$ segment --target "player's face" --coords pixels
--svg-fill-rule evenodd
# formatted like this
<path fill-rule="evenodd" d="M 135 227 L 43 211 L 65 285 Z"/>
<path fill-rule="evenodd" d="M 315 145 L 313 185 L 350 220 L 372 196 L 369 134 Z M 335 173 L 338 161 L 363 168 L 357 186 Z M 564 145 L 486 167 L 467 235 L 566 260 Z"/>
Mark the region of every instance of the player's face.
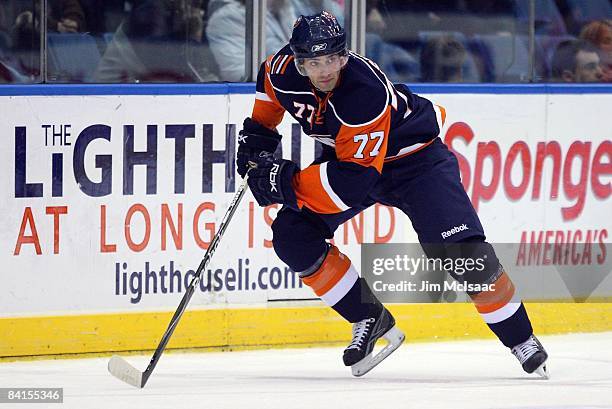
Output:
<path fill-rule="evenodd" d="M 605 82 L 612 82 L 612 28 L 608 28 L 604 33 L 599 44 L 598 44 L 601 50 L 601 60 L 602 68 L 604 72 L 604 77 L 601 79 Z"/>
<path fill-rule="evenodd" d="M 600 43 L 598 45 L 601 49 L 603 51 L 606 53 L 612 54 L 612 28 L 608 27 L 609 28 L 605 29 L 604 34 L 602 35 Z"/>
<path fill-rule="evenodd" d="M 339 78 L 340 71 L 347 61 L 348 57 L 338 54 L 331 55 L 323 56 L 312 58 L 306 58 L 303 62 L 303 68 L 314 86 L 318 89 L 325 92 L 333 90 L 337 83 Z"/>
<path fill-rule="evenodd" d="M 576 56 L 576 61 L 575 82 L 601 82 L 603 74 L 598 54 L 594 52 L 579 51 Z"/>

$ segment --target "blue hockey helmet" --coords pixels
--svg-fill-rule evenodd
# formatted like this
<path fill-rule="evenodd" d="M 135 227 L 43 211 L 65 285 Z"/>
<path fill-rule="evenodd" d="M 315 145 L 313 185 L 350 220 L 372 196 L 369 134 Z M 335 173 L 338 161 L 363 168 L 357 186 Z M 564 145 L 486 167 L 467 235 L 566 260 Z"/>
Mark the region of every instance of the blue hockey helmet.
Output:
<path fill-rule="evenodd" d="M 334 15 L 326 11 L 322 11 L 321 13 L 310 16 L 300 16 L 295 23 L 289 45 L 296 59 L 311 58 L 338 53 L 342 53 L 346 54 L 346 34 Z"/>

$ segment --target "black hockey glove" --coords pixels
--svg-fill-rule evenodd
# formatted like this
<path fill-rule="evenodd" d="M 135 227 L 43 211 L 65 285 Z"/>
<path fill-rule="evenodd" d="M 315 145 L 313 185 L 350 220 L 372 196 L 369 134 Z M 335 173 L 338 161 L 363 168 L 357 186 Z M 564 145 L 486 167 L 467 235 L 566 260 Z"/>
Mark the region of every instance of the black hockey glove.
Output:
<path fill-rule="evenodd" d="M 243 129 L 239 132 L 238 143 L 238 148 L 236 161 L 237 165 L 237 171 L 243 179 L 249 167 L 249 162 L 256 166 L 266 163 L 272 157 L 282 137 L 276 132 L 265 127 L 252 120 L 249 116 L 244 120 Z"/>
<path fill-rule="evenodd" d="M 298 165 L 291 161 L 282 159 L 276 160 L 270 157 L 270 160 L 266 163 L 260 163 L 257 168 L 251 169 L 249 173 L 248 184 L 254 197 L 260 206 L 266 206 L 277 203 L 283 204 L 296 210 L 300 210 L 298 206 L 295 192 L 292 186 L 293 175 L 299 171 Z"/>

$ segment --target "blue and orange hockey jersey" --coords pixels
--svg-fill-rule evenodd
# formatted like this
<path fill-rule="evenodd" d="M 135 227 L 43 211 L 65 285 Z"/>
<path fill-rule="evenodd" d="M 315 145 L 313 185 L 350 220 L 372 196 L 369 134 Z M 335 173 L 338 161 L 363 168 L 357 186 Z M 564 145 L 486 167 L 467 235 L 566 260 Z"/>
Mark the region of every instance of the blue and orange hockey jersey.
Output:
<path fill-rule="evenodd" d="M 307 78 L 299 74 L 294 64 L 291 50 L 288 45 L 262 63 L 257 77 L 256 96 L 252 119 L 273 130 L 282 120 L 286 111 L 301 125 L 305 134 L 313 137 L 333 151 L 332 160 L 312 165 L 302 170 L 294 176 L 293 184 L 300 207 L 305 206 L 318 213 L 328 214 L 341 212 L 362 203 L 380 176 L 386 163 L 414 152 L 431 143 L 438 134 L 445 118 L 444 109 L 413 93 L 404 85 L 391 83 L 375 63 L 357 54 L 351 52 L 334 91 L 325 93 L 315 89 Z"/>

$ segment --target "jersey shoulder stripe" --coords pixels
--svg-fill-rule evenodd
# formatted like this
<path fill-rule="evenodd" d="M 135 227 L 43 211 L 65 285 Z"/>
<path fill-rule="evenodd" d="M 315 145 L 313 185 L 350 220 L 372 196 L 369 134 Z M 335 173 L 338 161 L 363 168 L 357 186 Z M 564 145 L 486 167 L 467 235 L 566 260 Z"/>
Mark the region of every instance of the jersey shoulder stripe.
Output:
<path fill-rule="evenodd" d="M 309 95 L 314 96 L 309 85 L 308 79 L 299 74 L 294 64 L 294 56 L 288 44 L 273 56 L 269 57 L 266 72 L 267 79 L 275 92 L 284 94 L 305 95 Z"/>
<path fill-rule="evenodd" d="M 270 69 L 270 74 L 275 75 L 283 75 L 285 72 L 288 65 L 290 64 L 294 57 L 291 55 L 280 55 L 275 57 L 272 61 Z"/>

